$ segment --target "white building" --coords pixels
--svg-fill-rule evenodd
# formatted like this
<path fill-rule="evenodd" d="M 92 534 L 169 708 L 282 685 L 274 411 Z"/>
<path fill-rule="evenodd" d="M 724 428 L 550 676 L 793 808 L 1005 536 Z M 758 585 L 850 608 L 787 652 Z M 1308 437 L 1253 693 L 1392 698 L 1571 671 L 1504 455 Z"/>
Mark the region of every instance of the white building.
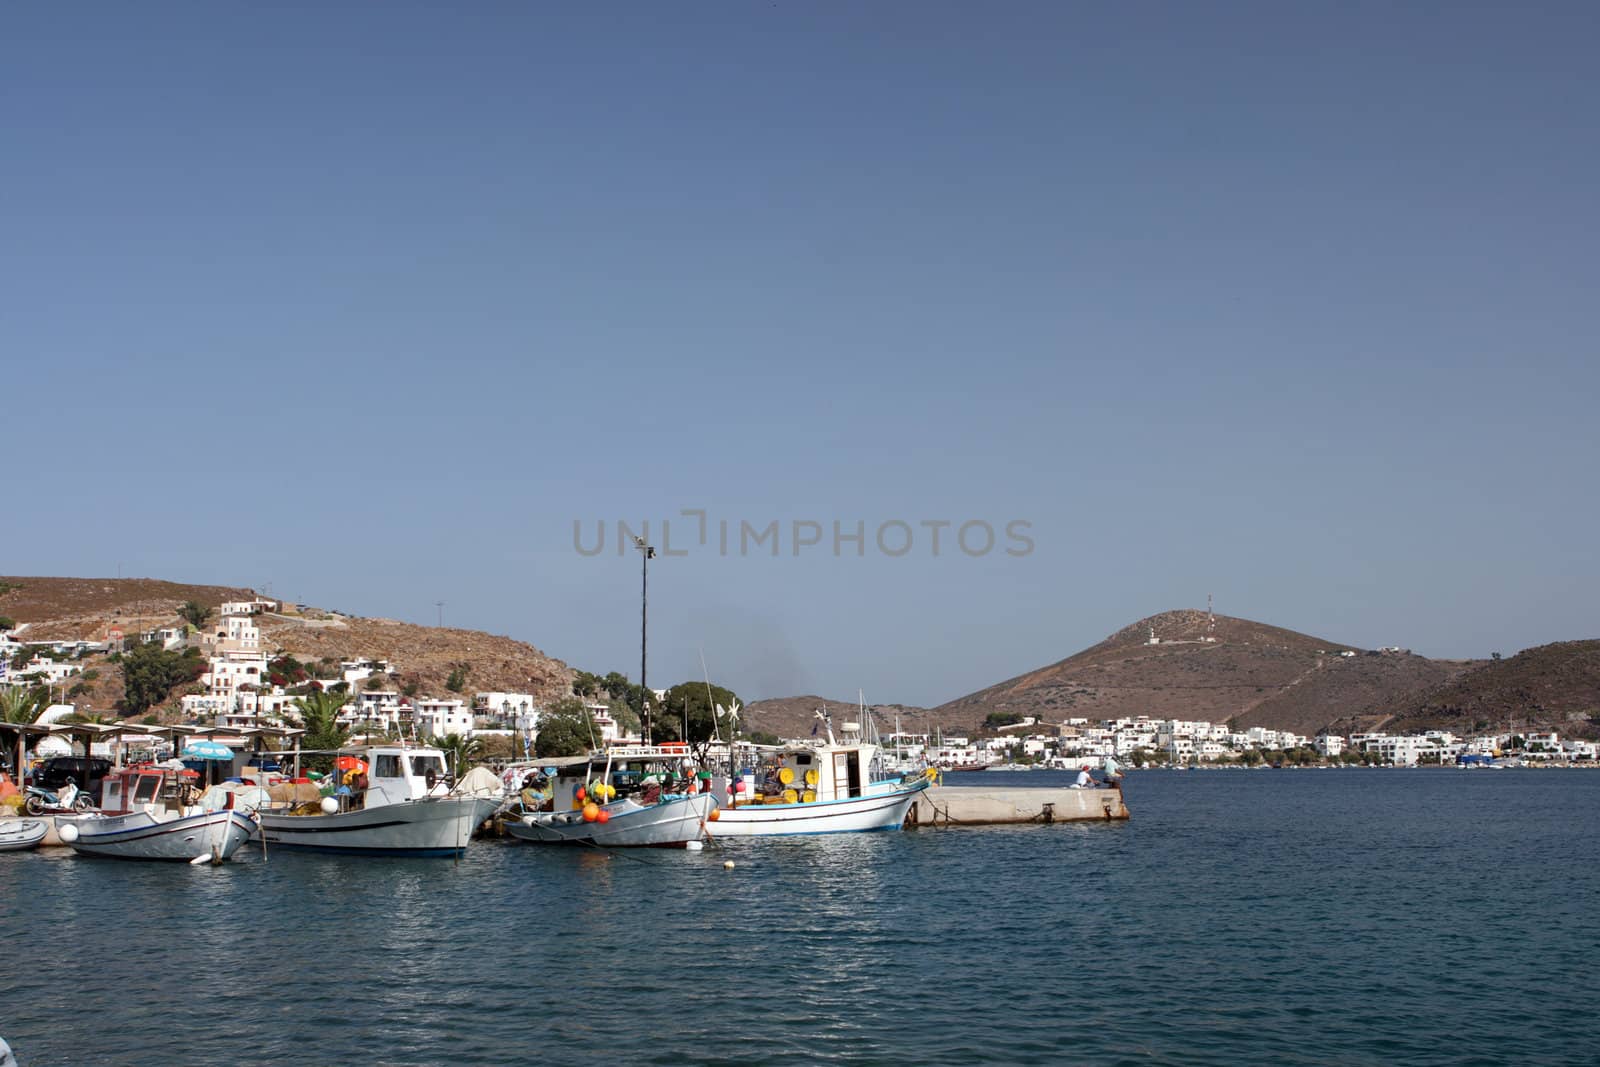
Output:
<path fill-rule="evenodd" d="M 454 733 L 468 738 L 473 734 L 474 722 L 471 708 L 460 699 L 442 699 L 426 698 L 417 701 L 414 709 L 416 733 L 421 737 L 442 737 Z"/>
<path fill-rule="evenodd" d="M 1315 739 L 1314 746 L 1316 751 L 1325 758 L 1334 758 L 1339 756 L 1344 752 L 1345 742 L 1343 736 L 1324 734 L 1319 736 Z"/>

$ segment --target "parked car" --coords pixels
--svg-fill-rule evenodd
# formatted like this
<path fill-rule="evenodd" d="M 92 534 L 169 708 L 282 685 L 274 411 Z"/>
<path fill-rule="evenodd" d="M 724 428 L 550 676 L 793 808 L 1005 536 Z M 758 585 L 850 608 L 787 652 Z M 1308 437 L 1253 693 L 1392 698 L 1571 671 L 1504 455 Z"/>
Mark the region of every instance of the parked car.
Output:
<path fill-rule="evenodd" d="M 101 781 L 112 768 L 111 762 L 103 758 L 89 758 L 74 756 L 60 756 L 47 758 L 33 776 L 33 784 L 52 791 L 58 790 L 70 780 L 82 789 L 87 789 L 92 793 L 97 792 Z"/>

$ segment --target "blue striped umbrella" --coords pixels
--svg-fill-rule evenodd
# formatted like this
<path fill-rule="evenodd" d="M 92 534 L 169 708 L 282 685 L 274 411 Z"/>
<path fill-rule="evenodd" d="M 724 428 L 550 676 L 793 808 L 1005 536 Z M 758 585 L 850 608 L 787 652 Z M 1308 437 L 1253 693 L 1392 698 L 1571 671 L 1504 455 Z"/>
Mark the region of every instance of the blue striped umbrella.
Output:
<path fill-rule="evenodd" d="M 192 741 L 183 749 L 182 756 L 189 759 L 214 760 L 231 760 L 234 755 L 234 750 L 220 742 L 210 741 Z"/>

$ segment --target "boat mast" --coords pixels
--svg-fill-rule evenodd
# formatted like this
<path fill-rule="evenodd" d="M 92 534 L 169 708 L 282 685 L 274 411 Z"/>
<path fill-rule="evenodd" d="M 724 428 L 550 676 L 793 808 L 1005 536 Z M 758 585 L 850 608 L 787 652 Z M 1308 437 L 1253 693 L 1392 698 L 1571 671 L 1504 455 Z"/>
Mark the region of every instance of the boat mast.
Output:
<path fill-rule="evenodd" d="M 641 551 L 641 697 L 641 727 L 642 743 L 646 746 L 651 745 L 651 727 L 649 707 L 649 691 L 646 677 L 647 655 L 647 601 L 648 561 L 655 556 L 655 550 L 642 536 L 634 535 L 635 547 Z"/>

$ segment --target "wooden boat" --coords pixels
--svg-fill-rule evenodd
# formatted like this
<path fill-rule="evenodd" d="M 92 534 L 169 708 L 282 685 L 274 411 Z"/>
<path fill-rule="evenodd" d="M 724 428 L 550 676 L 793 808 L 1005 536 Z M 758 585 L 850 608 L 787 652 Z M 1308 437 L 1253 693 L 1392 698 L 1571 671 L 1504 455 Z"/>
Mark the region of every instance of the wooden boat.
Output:
<path fill-rule="evenodd" d="M 516 839 L 543 844 L 573 844 L 603 847 L 680 847 L 699 842 L 705 836 L 708 817 L 714 816 L 715 798 L 709 792 L 690 795 L 670 795 L 648 804 L 642 804 L 632 798 L 622 798 L 598 807 L 606 815 L 605 821 L 584 819 L 584 810 L 532 813 L 506 823 L 505 830 Z"/>
<path fill-rule="evenodd" d="M 745 836 L 768 836 L 900 830 L 915 798 L 933 780 L 925 771 L 874 779 L 871 772 L 879 747 L 868 743 L 834 743 L 831 732 L 828 742 L 789 746 L 777 752 L 768 772 L 771 781 L 767 793 L 753 795 L 753 776 L 746 777 L 744 795 L 736 792 L 731 805 L 717 809 L 709 815 L 708 835 L 714 838 Z"/>
<path fill-rule="evenodd" d="M 688 746 L 631 746 L 548 762 L 557 773 L 545 811 L 510 811 L 503 827 L 515 839 L 541 844 L 571 844 L 601 847 L 700 847 L 718 801 L 688 769 Z"/>
<path fill-rule="evenodd" d="M 256 822 L 239 812 L 225 809 L 163 818 L 148 811 L 136 811 L 123 815 L 81 820 L 60 828 L 62 839 L 80 854 L 119 859 L 222 862 L 229 858 L 255 834 Z"/>
<path fill-rule="evenodd" d="M 18 851 L 31 849 L 39 845 L 50 829 L 50 825 L 42 819 L 0 819 L 0 851 Z"/>
<path fill-rule="evenodd" d="M 452 791 L 447 779 L 444 753 L 436 748 L 387 745 L 356 750 L 367 763 L 369 784 L 362 794 L 323 798 L 319 805 L 261 809 L 259 814 L 266 841 L 283 848 L 369 856 L 462 856 L 476 828 L 500 806 L 501 798 Z"/>

